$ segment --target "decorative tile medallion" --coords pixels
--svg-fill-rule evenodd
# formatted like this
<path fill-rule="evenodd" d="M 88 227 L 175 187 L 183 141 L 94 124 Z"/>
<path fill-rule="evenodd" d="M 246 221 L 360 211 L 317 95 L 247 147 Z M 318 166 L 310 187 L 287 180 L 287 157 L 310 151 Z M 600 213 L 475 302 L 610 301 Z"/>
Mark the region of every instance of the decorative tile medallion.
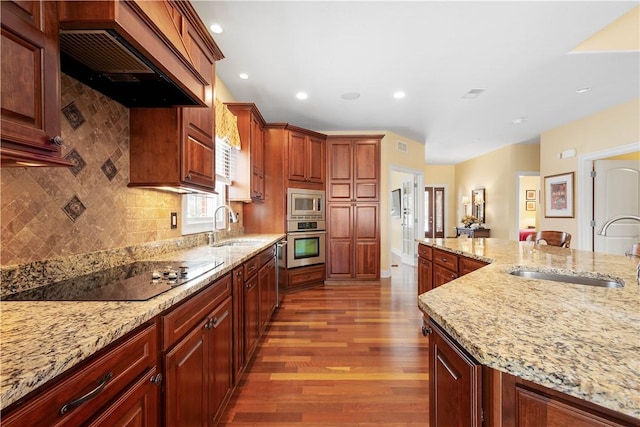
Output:
<path fill-rule="evenodd" d="M 80 111 L 76 107 L 74 102 L 72 102 L 66 106 L 62 110 L 63 114 L 70 124 L 75 131 L 80 126 L 86 121 Z"/>
<path fill-rule="evenodd" d="M 68 168 L 75 177 L 83 170 L 86 165 L 86 163 L 79 153 L 78 153 L 76 149 L 72 149 L 68 154 L 64 156 L 65 159 L 73 162 L 74 166 Z"/>
<path fill-rule="evenodd" d="M 101 168 L 103 172 L 109 180 L 110 181 L 115 177 L 118 172 L 117 168 L 111 160 L 112 159 L 107 159 L 107 160 L 101 167 Z"/>
<path fill-rule="evenodd" d="M 75 222 L 78 217 L 87 209 L 75 194 L 74 197 L 63 207 L 63 211 L 68 215 L 71 220 Z"/>

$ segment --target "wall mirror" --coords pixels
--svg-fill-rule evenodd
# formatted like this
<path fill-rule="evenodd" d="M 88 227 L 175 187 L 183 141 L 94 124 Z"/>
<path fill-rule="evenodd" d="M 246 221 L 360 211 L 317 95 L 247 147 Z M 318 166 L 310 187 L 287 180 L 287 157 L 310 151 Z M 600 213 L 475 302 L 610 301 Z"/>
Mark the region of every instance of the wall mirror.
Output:
<path fill-rule="evenodd" d="M 472 190 L 472 214 L 478 219 L 480 223 L 485 223 L 485 189 L 478 189 L 476 190 Z"/>

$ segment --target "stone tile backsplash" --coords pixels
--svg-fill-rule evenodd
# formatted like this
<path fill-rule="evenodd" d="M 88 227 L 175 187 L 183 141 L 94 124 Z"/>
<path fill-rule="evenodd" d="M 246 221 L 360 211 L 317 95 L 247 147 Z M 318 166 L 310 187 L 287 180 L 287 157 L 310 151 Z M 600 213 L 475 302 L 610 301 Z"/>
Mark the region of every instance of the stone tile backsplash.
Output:
<path fill-rule="evenodd" d="M 0 175 L 0 240 L 1 244 L 0 265 L 9 266 L 78 255 L 117 248 L 131 247 L 161 240 L 181 238 L 180 229 L 170 229 L 170 212 L 181 212 L 181 200 L 179 195 L 146 189 L 128 188 L 129 174 L 129 112 L 127 108 L 98 92 L 63 74 L 61 80 L 61 129 L 64 140 L 63 154 L 77 165 L 73 168 L 48 167 L 44 168 L 2 168 Z"/>

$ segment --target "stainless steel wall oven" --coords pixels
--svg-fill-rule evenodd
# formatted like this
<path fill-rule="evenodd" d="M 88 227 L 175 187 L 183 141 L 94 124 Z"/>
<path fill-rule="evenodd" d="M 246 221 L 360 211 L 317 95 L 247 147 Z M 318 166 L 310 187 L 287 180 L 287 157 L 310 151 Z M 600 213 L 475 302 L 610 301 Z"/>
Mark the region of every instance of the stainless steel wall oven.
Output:
<path fill-rule="evenodd" d="M 326 233 L 325 210 L 325 191 L 298 189 L 289 188 L 288 192 L 287 209 L 287 230 L 286 263 L 287 268 L 292 268 L 325 263 Z"/>

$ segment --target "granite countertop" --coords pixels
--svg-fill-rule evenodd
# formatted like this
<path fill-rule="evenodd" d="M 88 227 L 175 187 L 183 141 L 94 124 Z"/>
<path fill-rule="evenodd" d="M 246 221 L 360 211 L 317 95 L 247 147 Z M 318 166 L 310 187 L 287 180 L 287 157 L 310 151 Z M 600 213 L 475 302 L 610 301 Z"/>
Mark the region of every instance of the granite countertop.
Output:
<path fill-rule="evenodd" d="M 640 287 L 635 278 L 637 261 L 623 256 L 610 255 L 497 239 L 451 239 L 419 239 L 420 243 L 487 262 L 491 264 L 419 296 L 418 306 L 440 325 L 483 365 L 493 368 L 636 418 L 640 418 Z M 517 277 L 508 273 L 517 267 L 600 278 L 615 278 L 624 282 L 623 288 L 607 288 Z"/>
<path fill-rule="evenodd" d="M 224 259 L 224 264 L 202 276 L 146 301 L 98 302 L 59 301 L 55 302 L 35 301 L 0 301 L 1 320 L 0 325 L 0 410 L 4 408 L 85 359 L 155 316 L 205 287 L 212 281 L 223 276 L 237 266 L 283 238 L 283 234 L 247 235 L 242 239 L 253 241 L 251 246 L 233 246 L 215 247 L 203 246 L 163 255 L 155 260 L 203 261 L 216 257 Z"/>

